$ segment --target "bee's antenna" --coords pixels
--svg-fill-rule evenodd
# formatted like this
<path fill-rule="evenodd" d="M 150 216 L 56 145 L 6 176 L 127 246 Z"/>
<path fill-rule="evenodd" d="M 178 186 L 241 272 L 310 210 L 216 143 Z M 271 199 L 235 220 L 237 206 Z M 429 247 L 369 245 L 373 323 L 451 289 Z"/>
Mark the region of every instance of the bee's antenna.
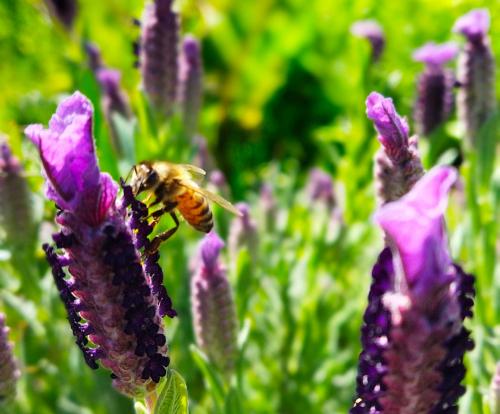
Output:
<path fill-rule="evenodd" d="M 132 173 L 133 170 L 137 175 L 137 171 L 136 167 L 138 166 L 134 165 L 130 170 L 125 179 L 125 182 L 129 182 L 128 181 Z"/>

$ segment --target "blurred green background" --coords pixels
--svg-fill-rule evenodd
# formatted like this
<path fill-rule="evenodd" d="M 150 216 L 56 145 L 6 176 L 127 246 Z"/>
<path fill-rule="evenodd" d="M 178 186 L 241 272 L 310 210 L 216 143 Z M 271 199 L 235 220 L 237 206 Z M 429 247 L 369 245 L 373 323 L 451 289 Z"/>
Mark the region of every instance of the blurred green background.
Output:
<path fill-rule="evenodd" d="M 175 3 L 181 17 L 182 33 L 192 33 L 202 40 L 204 68 L 204 100 L 199 129 L 231 187 L 231 201 L 247 200 L 259 227 L 259 251 L 257 260 L 243 248 L 235 257 L 225 253 L 241 325 L 250 329 L 239 366 L 240 413 L 346 413 L 354 394 L 361 319 L 372 268 L 383 238 L 370 219 L 376 207 L 372 174 L 372 157 L 379 144 L 365 114 L 365 98 L 373 89 L 393 98 L 399 113 L 412 118 L 416 77 L 424 65 L 411 61 L 411 51 L 428 41 L 463 40 L 450 32 L 455 19 L 475 7 L 488 7 L 492 21 L 491 36 L 497 62 L 500 58 L 500 3 L 496 1 L 264 0 L 246 1 L 212 0 L 186 0 Z M 132 44 L 141 30 L 131 22 L 142 15 L 143 0 L 80 1 L 75 27 L 69 32 L 51 17 L 43 0 L 4 0 L 0 1 L 0 131 L 8 135 L 16 155 L 23 159 L 42 227 L 41 240 L 49 239 L 54 206 L 43 202 L 36 150 L 21 136 L 25 124 L 47 123 L 61 97 L 78 89 L 91 98 L 96 109 L 95 130 L 101 167 L 118 178 L 118 166 L 99 105 L 99 88 L 87 64 L 82 44 L 89 40 L 100 46 L 105 64 L 122 71 L 122 83 L 136 112 L 140 109 L 140 73 L 134 67 Z M 85 367 L 65 319 L 64 311 L 39 247 L 36 258 L 24 270 L 7 261 L 0 263 L 1 298 L 12 329 L 11 336 L 24 369 L 14 413 L 132 413 L 132 403 L 113 391 L 108 373 L 103 369 L 93 372 Z M 461 413 L 488 413 L 486 395 L 495 361 L 500 359 L 499 266 L 495 263 L 498 238 L 499 165 L 497 160 L 495 174 L 486 180 L 477 199 L 468 198 L 465 210 L 458 196 L 450 208 L 449 223 L 453 256 L 478 277 L 478 303 L 473 329 L 477 347 L 469 356 L 468 392 L 461 404 Z M 188 348 L 194 342 L 189 311 L 189 260 L 201 236 L 185 225 L 162 251 L 167 287 L 181 316 L 175 321 L 166 320 L 173 366 L 186 378 L 193 413 L 213 413 L 213 393 Z M 421 145 L 426 168 L 439 161 L 459 164 L 462 128 L 454 118 Z M 319 166 L 333 175 L 343 219 L 332 224 L 330 211 L 309 201 L 304 188 L 310 167 Z M 387 47 L 379 63 L 371 63 L 369 42 L 351 35 L 349 29 L 354 21 L 368 18 L 379 20 L 386 34 Z M 262 183 L 271 183 L 277 202 L 278 219 L 273 230 L 266 222 L 258 193 Z M 135 138 L 140 153 L 159 158 L 153 139 L 139 134 Z M 218 231 L 226 238 L 231 218 L 218 211 Z M 466 159 L 464 171 L 465 182 L 469 179 Z M 190 163 L 191 159 L 170 159 Z"/>

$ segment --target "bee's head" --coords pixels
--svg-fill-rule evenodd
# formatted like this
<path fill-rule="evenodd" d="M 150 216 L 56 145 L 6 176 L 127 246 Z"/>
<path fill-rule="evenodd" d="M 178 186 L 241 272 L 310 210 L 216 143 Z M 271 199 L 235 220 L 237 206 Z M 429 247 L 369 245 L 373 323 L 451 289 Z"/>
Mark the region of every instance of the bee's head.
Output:
<path fill-rule="evenodd" d="M 150 190 L 154 188 L 158 184 L 159 180 L 158 174 L 149 162 L 141 162 L 133 167 L 131 179 L 130 183 L 132 188 L 133 193 L 136 195 L 144 191 Z"/>

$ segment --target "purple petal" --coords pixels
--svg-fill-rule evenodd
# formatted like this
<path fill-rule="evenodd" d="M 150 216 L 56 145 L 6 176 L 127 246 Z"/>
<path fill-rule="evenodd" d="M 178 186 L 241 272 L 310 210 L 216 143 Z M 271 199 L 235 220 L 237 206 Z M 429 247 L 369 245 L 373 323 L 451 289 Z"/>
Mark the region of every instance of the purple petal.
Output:
<path fill-rule="evenodd" d="M 213 231 L 206 235 L 202 242 L 201 247 L 201 256 L 204 263 L 205 267 L 209 269 L 213 269 L 216 265 L 220 250 L 224 247 L 224 243 L 222 239 Z"/>
<path fill-rule="evenodd" d="M 416 61 L 422 62 L 428 65 L 440 66 L 451 60 L 456 56 L 458 52 L 458 48 L 456 44 L 452 42 L 445 43 L 441 44 L 437 44 L 433 42 L 429 42 L 415 51 L 413 54 L 413 59 Z"/>
<path fill-rule="evenodd" d="M 472 40 L 481 38 L 486 35 L 489 29 L 490 25 L 490 17 L 488 9 L 475 9 L 459 18 L 455 23 L 453 28 L 453 32 L 460 33 Z"/>
<path fill-rule="evenodd" d="M 46 195 L 62 208 L 82 216 L 88 224 L 95 224 L 102 218 L 103 211 L 100 205 L 102 196 L 101 191 L 106 194 L 104 205 L 109 206 L 116 194 L 117 185 L 109 186 L 108 178 L 102 178 L 97 163 L 92 132 L 92 120 L 93 110 L 90 101 L 78 91 L 61 103 L 49 123 L 49 128 L 45 129 L 40 125 L 31 125 L 26 128 L 25 133 L 38 148 L 47 180 L 46 189 Z"/>
<path fill-rule="evenodd" d="M 368 118 L 374 122 L 375 127 L 379 134 L 378 139 L 390 153 L 396 153 L 408 146 L 408 138 L 409 128 L 406 120 L 398 115 L 395 109 L 393 102 L 391 98 L 386 98 L 382 95 L 376 92 L 372 92 L 367 98 L 366 103 L 366 111 Z"/>
<path fill-rule="evenodd" d="M 425 283 L 447 273 L 451 261 L 448 254 L 444 229 L 443 217 L 447 204 L 447 194 L 457 178 L 457 172 L 452 167 L 435 167 L 417 182 L 411 191 L 399 200 L 385 205 L 375 214 L 375 219 L 385 231 L 398 250 L 405 276 L 409 285 L 418 282 Z"/>
<path fill-rule="evenodd" d="M 105 68 L 99 68 L 96 73 L 97 79 L 102 88 L 108 92 L 113 91 L 119 88 L 120 78 L 121 80 L 121 73 L 117 70 Z"/>
<path fill-rule="evenodd" d="M 369 38 L 373 38 L 378 37 L 383 38 L 384 34 L 382 28 L 378 22 L 374 20 L 360 20 L 353 23 L 350 30 L 353 35 L 361 37 Z"/>

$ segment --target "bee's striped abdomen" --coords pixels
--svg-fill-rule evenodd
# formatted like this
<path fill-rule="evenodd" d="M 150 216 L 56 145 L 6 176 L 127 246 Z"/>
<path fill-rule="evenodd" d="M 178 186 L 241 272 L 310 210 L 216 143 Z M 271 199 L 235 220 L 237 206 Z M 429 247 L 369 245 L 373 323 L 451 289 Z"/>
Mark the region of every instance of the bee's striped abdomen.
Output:
<path fill-rule="evenodd" d="M 213 228 L 213 217 L 207 199 L 202 195 L 187 189 L 186 191 L 176 197 L 178 202 L 177 209 L 189 224 L 197 230 L 207 233 Z"/>

